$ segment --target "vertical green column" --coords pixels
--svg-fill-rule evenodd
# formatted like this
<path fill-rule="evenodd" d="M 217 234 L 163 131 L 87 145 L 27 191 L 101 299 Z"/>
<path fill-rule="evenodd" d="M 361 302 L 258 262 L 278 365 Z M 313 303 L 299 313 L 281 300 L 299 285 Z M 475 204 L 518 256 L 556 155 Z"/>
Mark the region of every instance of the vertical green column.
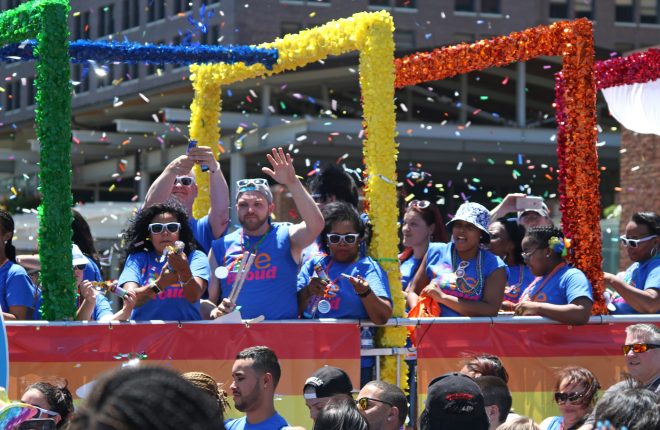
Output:
<path fill-rule="evenodd" d="M 35 5 L 33 19 L 40 21 L 35 52 L 37 73 L 36 82 L 37 91 L 36 130 L 40 145 L 40 161 L 39 184 L 42 200 L 38 210 L 39 220 L 39 252 L 41 264 L 41 284 L 43 288 L 42 318 L 50 320 L 69 320 L 74 318 L 76 291 L 72 268 L 71 240 L 72 236 L 71 224 L 72 220 L 71 209 L 72 204 L 71 185 L 71 96 L 69 48 L 67 18 L 69 10 L 68 2 L 61 0 L 46 0 Z"/>

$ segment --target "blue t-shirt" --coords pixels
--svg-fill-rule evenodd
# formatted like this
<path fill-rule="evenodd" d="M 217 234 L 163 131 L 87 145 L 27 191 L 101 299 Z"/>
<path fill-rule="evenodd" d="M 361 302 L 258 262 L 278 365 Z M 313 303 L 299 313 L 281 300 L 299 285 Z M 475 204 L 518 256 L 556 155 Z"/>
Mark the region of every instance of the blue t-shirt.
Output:
<path fill-rule="evenodd" d="M 88 261 L 86 266 L 83 272 L 83 280 L 87 280 L 91 282 L 99 282 L 103 281 L 101 273 L 99 268 L 92 258 L 85 256 Z"/>
<path fill-rule="evenodd" d="M 413 280 L 422 259 L 414 258 L 411 254 L 411 256 L 400 264 L 401 279 L 403 290 L 405 290 L 409 284 Z"/>
<path fill-rule="evenodd" d="M 318 308 L 314 318 L 323 318 L 368 319 L 369 317 L 360 297 L 358 296 L 349 280 L 341 275 L 342 273 L 354 276 L 360 275 L 366 280 L 376 296 L 385 298 L 391 301 L 391 297 L 387 275 L 377 262 L 368 256 L 349 263 L 340 263 L 332 260 L 327 256 L 317 256 L 308 261 L 302 268 L 297 278 L 297 290 L 300 291 L 308 285 L 310 278 L 316 277 L 314 269 L 315 264 L 320 262 L 331 281 L 328 296 L 325 300 L 330 304 L 330 312 L 322 313 Z"/>
<path fill-rule="evenodd" d="M 556 417 L 552 417 L 548 418 L 548 422 L 547 425 L 546 430 L 561 430 L 563 427 L 563 417 L 561 416 L 554 416 Z"/>
<path fill-rule="evenodd" d="M 660 289 L 660 254 L 642 263 L 636 262 L 627 269 L 623 277 L 624 282 L 640 290 L 644 290 L 652 288 Z M 640 314 L 621 297 L 617 297 L 612 302 L 617 309 L 611 313 L 615 314 Z"/>
<path fill-rule="evenodd" d="M 535 277 L 527 265 L 521 264 L 522 265 L 508 266 L 508 277 L 507 284 L 505 288 L 504 300 L 514 303 L 517 303 L 522 292 L 534 281 Z"/>
<path fill-rule="evenodd" d="M 527 287 L 520 297 L 520 301 L 531 300 L 535 302 L 555 304 L 556 305 L 566 305 L 581 297 L 585 297 L 593 302 L 593 297 L 591 284 L 585 274 L 579 269 L 564 265 L 549 278 L 547 276 L 536 278 L 534 282 Z M 547 282 L 543 285 L 547 277 Z"/>
<path fill-rule="evenodd" d="M 194 238 L 202 248 L 202 251 L 207 254 L 211 248 L 213 240 L 215 240 L 212 229 L 208 219 L 208 214 L 199 219 L 196 219 L 191 216 L 189 219 L 189 225 L 193 233 Z"/>
<path fill-rule="evenodd" d="M 317 236 L 316 240 L 305 248 L 302 250 L 300 260 L 299 266 L 301 267 L 311 259 L 316 256 L 320 254 L 324 254 L 322 250 L 321 251 L 320 238 Z"/>
<path fill-rule="evenodd" d="M 8 259 L 7 261 L 0 269 L 0 306 L 2 311 L 6 313 L 10 312 L 9 308 L 12 306 L 22 306 L 33 309 L 37 306 L 37 290 L 24 268 Z"/>
<path fill-rule="evenodd" d="M 284 427 L 289 426 L 285 419 L 276 412 L 274 415 L 266 420 L 259 423 L 253 424 L 248 423 L 245 416 L 238 419 L 230 419 L 225 421 L 224 423 L 226 430 L 279 430 Z"/>
<path fill-rule="evenodd" d="M 213 242 L 212 249 L 218 266 L 225 266 L 230 274 L 219 282 L 223 298 L 228 298 L 240 267 L 239 263 L 245 251 L 257 254 L 236 301 L 237 305 L 241 306 L 240 312 L 243 318 L 249 319 L 264 315 L 267 320 L 296 319 L 298 314 L 296 282 L 298 265 L 291 255 L 291 245 L 289 233 L 290 223 L 273 223 L 268 233 L 264 236 L 252 237 L 243 235 L 243 229 L 241 228 Z"/>
<path fill-rule="evenodd" d="M 200 302 L 190 303 L 183 294 L 183 288 L 178 282 L 167 287 L 155 297 L 143 305 L 134 309 L 131 316 L 132 320 L 170 320 L 181 321 L 200 320 L 201 316 L 199 312 Z M 161 257 L 152 251 L 141 251 L 129 255 L 118 281 L 119 287 L 128 282 L 134 282 L 143 287 L 156 280 L 167 260 L 160 262 Z M 196 250 L 191 254 L 187 256 L 191 271 L 193 276 L 202 278 L 208 282 L 210 270 L 207 257 L 203 252 Z"/>
<path fill-rule="evenodd" d="M 460 265 L 466 265 L 458 256 L 453 243 L 430 243 L 427 253 L 427 265 L 425 269 L 427 276 L 431 281 L 435 280 L 444 293 L 467 300 L 476 301 L 481 301 L 483 297 L 483 290 L 487 279 L 492 273 L 501 268 L 506 268 L 506 264 L 498 257 L 486 250 L 480 249 L 476 257 L 468 261 L 466 266 L 462 269 L 465 273 L 461 278 L 457 275 L 461 274 Z M 441 310 L 440 317 L 463 316 L 445 305 L 440 304 Z M 453 282 L 448 286 L 444 281 L 448 276 L 455 280 L 455 286 Z"/>

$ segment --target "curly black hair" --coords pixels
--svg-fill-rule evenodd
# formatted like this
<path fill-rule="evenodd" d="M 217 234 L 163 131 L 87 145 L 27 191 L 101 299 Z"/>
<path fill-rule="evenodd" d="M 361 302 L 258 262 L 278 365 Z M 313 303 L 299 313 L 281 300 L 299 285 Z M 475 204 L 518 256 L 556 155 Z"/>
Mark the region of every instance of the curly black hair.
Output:
<path fill-rule="evenodd" d="M 148 226 L 156 216 L 165 213 L 169 213 L 175 216 L 180 225 L 179 236 L 179 240 L 185 243 L 184 252 L 188 255 L 196 249 L 196 243 L 188 221 L 188 216 L 184 207 L 176 200 L 172 198 L 165 202 L 144 208 L 136 213 L 129 223 L 128 228 L 123 232 L 124 248 L 126 257 L 131 254 L 143 251 L 154 251 L 153 245 L 149 237 L 149 233 Z"/>
<path fill-rule="evenodd" d="M 353 178 L 340 166 L 336 164 L 329 164 L 323 168 L 319 174 L 312 177 L 309 183 L 309 188 L 312 195 L 317 194 L 322 201 L 326 201 L 329 197 L 334 196 L 337 201 L 345 201 L 357 207 L 359 202 L 359 190 Z"/>
<path fill-rule="evenodd" d="M 533 227 L 526 231 L 525 237 L 527 237 L 535 244 L 542 248 L 549 247 L 549 243 L 550 238 L 555 237 L 561 239 L 565 238 L 563 232 L 558 228 L 554 226 L 541 226 L 537 227 Z M 551 249 L 554 253 L 561 254 L 556 252 L 552 247 Z"/>
<path fill-rule="evenodd" d="M 522 256 L 522 241 L 525 235 L 525 227 L 517 222 L 517 219 L 513 218 L 501 217 L 494 221 L 502 224 L 506 232 L 509 239 L 515 246 L 514 253 L 514 261 L 511 263 L 518 265 L 524 263 Z"/>
<path fill-rule="evenodd" d="M 365 238 L 367 231 L 367 227 L 354 206 L 344 201 L 336 201 L 324 206 L 322 213 L 324 218 L 325 224 L 324 228 L 320 236 L 320 248 L 325 252 L 329 252 L 327 240 L 327 234 L 331 232 L 333 224 L 337 222 L 348 221 L 352 223 L 360 237 L 361 238 Z"/>

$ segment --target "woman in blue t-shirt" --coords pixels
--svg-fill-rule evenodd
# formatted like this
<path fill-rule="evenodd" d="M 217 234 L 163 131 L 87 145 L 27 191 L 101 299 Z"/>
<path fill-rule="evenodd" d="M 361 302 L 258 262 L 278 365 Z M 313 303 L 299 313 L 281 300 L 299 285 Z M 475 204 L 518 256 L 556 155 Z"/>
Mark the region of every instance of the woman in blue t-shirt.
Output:
<path fill-rule="evenodd" d="M 541 430 L 576 430 L 583 426 L 596 403 L 597 397 L 597 393 L 600 388 L 600 384 L 592 372 L 585 368 L 574 366 L 571 366 L 560 369 L 557 373 L 557 379 L 555 385 L 554 399 L 558 406 L 561 415 L 546 418 L 540 425 Z"/>
<path fill-rule="evenodd" d="M 488 210 L 480 204 L 467 202 L 460 206 L 455 216 L 447 225 L 451 233 L 451 244 L 431 243 L 429 248 L 412 283 L 408 287 L 408 301 L 411 306 L 416 304 L 416 294 L 428 295 L 440 303 L 440 317 L 461 316 L 496 316 L 502 302 L 507 275 L 505 262 L 481 246 L 491 241 L 488 229 L 490 218 Z"/>
<path fill-rule="evenodd" d="M 491 238 L 488 249 L 503 260 L 507 264 L 508 272 L 508 276 L 502 306 L 502 311 L 512 311 L 514 303 L 517 303 L 521 294 L 534 279 L 535 277 L 524 263 L 522 256 L 522 243 L 525 233 L 525 228 L 517 222 L 515 218 L 510 219 L 502 217 L 491 223 L 488 228 Z"/>
<path fill-rule="evenodd" d="M 321 235 L 321 249 L 325 253 L 314 257 L 304 264 L 299 273 L 297 282 L 299 311 L 308 318 L 317 318 L 321 317 L 336 318 L 368 319 L 377 324 L 384 324 L 392 314 L 392 305 L 387 275 L 377 263 L 369 257 L 359 258 L 359 246 L 365 235 L 365 226 L 356 209 L 346 202 L 334 202 L 325 206 L 322 212 L 326 223 Z M 320 273 L 321 268 L 326 276 Z"/>
<path fill-rule="evenodd" d="M 205 254 L 195 249 L 195 243 L 186 212 L 179 202 L 172 199 L 165 203 L 153 205 L 139 212 L 131 222 L 125 234 L 128 255 L 117 285 L 129 290 L 134 290 L 137 295 L 137 303 L 130 319 L 137 320 L 200 320 L 199 306 L 201 297 L 207 286 L 209 271 L 208 259 Z M 176 252 L 172 250 L 178 240 L 184 244 L 183 252 Z"/>
<path fill-rule="evenodd" d="M 37 300 L 37 292 L 30 278 L 24 268 L 16 263 L 16 250 L 12 243 L 12 239 L 14 234 L 14 221 L 9 212 L 0 209 L 0 235 L 5 244 L 4 247 L 0 247 L 0 307 L 5 320 L 23 320 L 32 319 Z"/>
<path fill-rule="evenodd" d="M 409 204 L 404 214 L 401 230 L 402 234 L 402 243 L 405 248 L 399 256 L 402 286 L 405 291 L 418 269 L 422 259 L 426 253 L 431 242 L 448 242 L 448 237 L 442 216 L 437 206 L 427 200 L 413 200 Z"/>
<path fill-rule="evenodd" d="M 528 316 L 533 315 L 543 316 L 563 323 L 576 325 L 588 323 L 593 303 L 592 287 L 584 273 L 578 269 L 568 266 L 564 259 L 567 254 L 567 245 L 561 230 L 553 226 L 544 226 L 529 228 L 522 242 L 522 256 L 532 272 L 537 277 L 522 294 L 519 301 L 514 307 L 515 314 Z"/>
<path fill-rule="evenodd" d="M 610 273 L 603 273 L 606 285 L 614 289 L 619 296 L 613 299 L 614 308 L 613 314 L 660 313 L 660 251 L 660 216 L 653 212 L 640 212 L 633 215 L 625 230 L 625 236 L 621 236 L 621 242 L 633 264 L 627 269 L 622 278 Z"/>

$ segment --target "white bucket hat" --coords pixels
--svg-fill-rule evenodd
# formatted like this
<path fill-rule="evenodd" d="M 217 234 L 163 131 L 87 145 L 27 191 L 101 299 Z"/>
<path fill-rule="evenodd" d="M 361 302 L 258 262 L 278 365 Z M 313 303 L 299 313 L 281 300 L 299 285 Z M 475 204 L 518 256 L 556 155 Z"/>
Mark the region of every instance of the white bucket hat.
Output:
<path fill-rule="evenodd" d="M 483 243 L 490 243 L 490 234 L 488 231 L 488 227 L 490 223 L 490 213 L 483 205 L 471 202 L 466 202 L 461 205 L 452 220 L 447 223 L 446 225 L 451 231 L 452 223 L 460 220 L 469 223 L 473 225 L 482 231 Z"/>

